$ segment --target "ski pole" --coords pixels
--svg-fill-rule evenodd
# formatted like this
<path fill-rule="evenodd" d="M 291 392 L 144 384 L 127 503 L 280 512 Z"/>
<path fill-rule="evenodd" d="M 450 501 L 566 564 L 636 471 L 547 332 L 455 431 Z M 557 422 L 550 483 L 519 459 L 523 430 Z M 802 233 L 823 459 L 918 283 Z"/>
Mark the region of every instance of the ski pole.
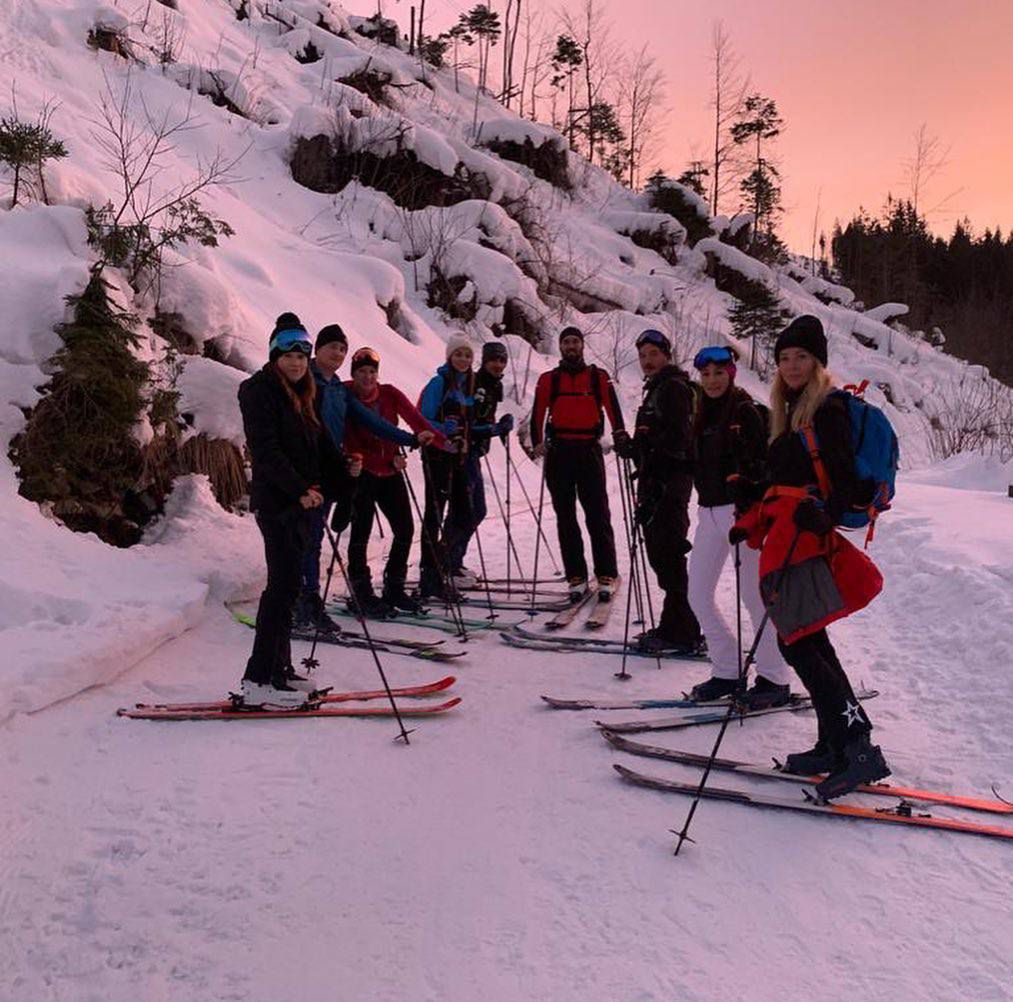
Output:
<path fill-rule="evenodd" d="M 509 581 L 511 548 L 519 571 L 521 571 L 521 562 L 509 530 L 509 512 L 505 510 L 497 484 L 492 472 L 488 454 L 485 457 L 486 471 L 489 478 L 501 517 L 507 527 L 507 555 L 508 581 Z"/>
<path fill-rule="evenodd" d="M 532 600 L 528 615 L 533 619 L 536 609 L 537 593 L 536 595 L 540 544 L 542 536 L 540 530 L 543 512 L 546 476 L 547 454 L 548 446 L 546 442 L 546 453 L 542 458 L 542 466 L 540 482 L 538 511 L 536 519 L 536 525 L 539 530 L 536 534 L 536 543 L 534 559 L 532 586 Z"/>
<path fill-rule="evenodd" d="M 401 473 L 421 528 L 421 539 L 423 550 L 428 547 L 444 586 L 445 593 L 448 594 L 448 576 L 445 564 L 433 540 L 406 468 Z M 458 635 L 467 642 L 467 635 L 460 611 L 455 615 L 452 607 L 448 602 L 447 607 L 451 622 L 458 628 Z M 436 498 L 425 456 L 423 454 L 422 463 L 427 495 L 432 497 L 435 507 Z M 404 450 L 399 450 L 400 457 L 405 458 Z"/>
<path fill-rule="evenodd" d="M 688 834 L 689 828 L 705 787 L 729 722 L 736 709 L 735 701 L 731 700 L 699 784 L 682 829 L 678 832 L 672 830 L 679 840 L 673 854 L 678 855 L 684 841 L 693 841 Z M 779 571 L 777 582 L 768 602 L 751 647 L 744 660 L 740 660 L 739 678 L 741 682 L 754 658 L 769 618 L 771 608 L 778 597 L 789 569 L 791 560 L 801 533 L 801 528 L 796 528 L 784 562 Z"/>
<path fill-rule="evenodd" d="M 650 582 L 646 550 L 646 541 L 643 535 L 640 524 L 634 516 L 633 523 L 633 530 L 635 534 L 639 534 L 641 543 L 638 547 L 640 558 L 641 579 L 645 597 L 649 623 L 651 631 L 656 628 L 656 624 L 650 587 Z M 636 496 L 633 486 L 633 480 L 630 469 L 630 464 L 627 459 L 624 463 L 630 501 L 631 510 L 635 512 L 635 500 Z M 661 669 L 660 656 L 657 660 L 657 668 Z"/>
<path fill-rule="evenodd" d="M 486 567 L 479 529 L 477 526 L 474 533 L 478 551 L 483 580 L 485 584 L 486 595 L 488 604 L 489 612 L 487 619 L 492 621 L 498 618 L 493 606 L 492 594 L 486 571 Z"/>
<path fill-rule="evenodd" d="M 635 596 L 638 620 L 642 625 L 644 621 L 640 584 L 638 578 L 638 567 L 632 556 L 633 552 L 633 544 L 631 528 L 630 507 L 625 480 L 618 452 L 614 452 L 615 458 L 627 551 L 631 556 L 630 579 L 628 600 L 631 594 Z"/>
<path fill-rule="evenodd" d="M 316 621 L 314 634 L 309 655 L 300 661 L 308 672 L 313 672 L 320 665 L 315 653 L 321 631 L 321 621 L 318 615 Z M 326 603 L 331 587 L 337 552 L 336 546 L 332 553 L 328 568 L 323 595 L 321 601 L 322 609 L 326 609 Z M 328 521 L 334 506 L 332 504 L 329 511 L 324 513 L 325 526 Z M 336 542 L 340 543 L 340 533 L 336 538 Z"/>
<path fill-rule="evenodd" d="M 400 729 L 400 733 L 395 740 L 403 740 L 406 745 L 410 743 L 408 736 L 410 731 L 406 729 L 387 679 L 369 630 L 366 618 L 362 612 L 360 603 L 356 603 L 354 607 L 356 611 L 355 615 L 366 640 L 382 681 L 383 686 Z M 337 541 L 326 521 L 324 527 L 331 545 L 333 558 L 337 563 L 345 583 L 346 588 L 351 594 L 351 588 L 344 562 L 340 556 Z"/>
<path fill-rule="evenodd" d="M 512 546 L 511 521 L 511 480 L 509 468 L 510 458 L 510 445 L 509 432 L 504 436 L 503 441 L 506 457 L 506 529 L 508 546 L 507 547 L 507 595 L 509 600 L 512 594 L 511 581 L 511 550 Z M 518 573 L 523 577 L 523 572 L 518 562 Z M 532 587 L 537 587 L 533 582 Z"/>
<path fill-rule="evenodd" d="M 423 541 L 427 543 L 438 573 L 443 583 L 445 608 L 451 620 L 458 628 L 461 639 L 466 642 L 468 638 L 462 612 L 447 560 L 448 554 L 437 547 L 438 540 L 433 538 L 430 529 L 426 524 L 425 518 L 421 515 Z M 430 498 L 438 521 L 442 521 L 442 507 L 439 502 L 439 497 L 427 456 L 423 452 L 422 461 L 424 477 L 426 485 L 427 508 Z M 408 480 L 410 490 L 414 500 L 414 493 Z M 416 510 L 419 505 L 415 499 Z"/>
<path fill-rule="evenodd" d="M 519 484 L 533 519 L 536 520 L 538 537 L 544 542 L 546 551 L 549 555 L 554 567 L 554 572 L 557 577 L 563 574 L 546 537 L 539 518 L 536 513 L 529 494 L 517 468 L 516 464 L 508 454 L 508 461 L 511 469 Z M 538 581 L 533 581 L 532 585 L 537 585 Z"/>

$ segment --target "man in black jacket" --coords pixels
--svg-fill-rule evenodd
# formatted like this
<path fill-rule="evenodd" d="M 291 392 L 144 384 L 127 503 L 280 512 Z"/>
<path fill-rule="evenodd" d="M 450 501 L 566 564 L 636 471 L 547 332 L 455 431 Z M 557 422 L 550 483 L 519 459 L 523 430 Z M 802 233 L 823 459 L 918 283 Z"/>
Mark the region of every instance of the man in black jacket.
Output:
<path fill-rule="evenodd" d="M 661 617 L 656 627 L 641 636 L 641 645 L 648 651 L 697 651 L 701 643 L 700 626 L 687 600 L 688 579 L 687 566 L 689 520 L 688 507 L 693 485 L 691 454 L 692 421 L 694 396 L 688 374 L 672 362 L 671 342 L 662 332 L 648 329 L 637 340 L 638 357 L 645 378 L 642 402 L 636 416 L 634 437 L 615 435 L 619 455 L 633 459 L 637 468 L 636 518 L 642 527 L 647 556 L 665 596 Z"/>

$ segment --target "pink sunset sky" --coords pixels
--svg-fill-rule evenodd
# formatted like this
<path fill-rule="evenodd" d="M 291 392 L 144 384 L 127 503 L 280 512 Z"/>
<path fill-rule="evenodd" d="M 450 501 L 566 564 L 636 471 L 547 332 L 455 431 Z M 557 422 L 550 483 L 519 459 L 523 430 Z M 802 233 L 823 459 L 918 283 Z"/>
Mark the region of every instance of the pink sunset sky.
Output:
<path fill-rule="evenodd" d="M 889 192 L 907 194 L 903 162 L 914 149 L 913 134 L 923 122 L 950 152 L 948 166 L 931 184 L 922 203 L 928 208 L 956 192 L 930 220 L 936 231 L 948 236 L 956 219 L 967 215 L 979 232 L 987 226 L 1013 229 L 1013 0 L 715 0 L 691 3 L 674 0 L 601 0 L 616 36 L 630 50 L 647 43 L 669 82 L 659 164 L 675 176 L 694 155 L 706 160 L 711 128 L 709 110 L 712 24 L 721 18 L 756 90 L 775 100 L 787 125 L 776 146 L 782 172 L 785 215 L 781 231 L 793 250 L 808 251 L 818 192 L 822 189 L 821 226 L 829 232 L 835 217 L 845 220 L 861 205 L 877 213 Z M 469 4 L 462 0 L 430 0 L 435 29 L 443 29 Z M 395 5 L 383 5 L 398 19 L 407 22 L 407 0 Z M 527 0 L 549 12 L 557 6 Z M 505 0 L 494 0 L 494 10 L 505 10 Z"/>

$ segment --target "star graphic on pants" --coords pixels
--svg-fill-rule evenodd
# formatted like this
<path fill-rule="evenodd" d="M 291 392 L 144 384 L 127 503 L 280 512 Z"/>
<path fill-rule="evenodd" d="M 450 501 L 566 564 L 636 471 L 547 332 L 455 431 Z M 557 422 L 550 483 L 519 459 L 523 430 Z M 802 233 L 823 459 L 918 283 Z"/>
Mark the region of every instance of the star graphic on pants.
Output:
<path fill-rule="evenodd" d="M 847 722 L 846 726 L 850 727 L 853 723 L 860 723 L 862 720 L 862 712 L 860 704 L 848 701 L 846 704 L 846 710 L 841 714 L 847 718 Z"/>

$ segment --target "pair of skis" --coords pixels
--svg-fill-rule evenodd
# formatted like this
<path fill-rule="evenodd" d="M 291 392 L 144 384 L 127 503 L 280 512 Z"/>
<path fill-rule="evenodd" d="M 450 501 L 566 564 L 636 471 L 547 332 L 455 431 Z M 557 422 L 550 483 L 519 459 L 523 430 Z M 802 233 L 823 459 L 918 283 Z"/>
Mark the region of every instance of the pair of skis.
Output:
<path fill-rule="evenodd" d="M 220 720 L 277 718 L 282 719 L 296 719 L 312 717 L 346 717 L 393 716 L 391 707 L 378 705 L 352 706 L 334 705 L 355 702 L 367 703 L 388 699 L 385 689 L 356 691 L 334 692 L 325 689 L 314 693 L 307 693 L 307 702 L 302 707 L 287 709 L 244 708 L 240 697 L 234 696 L 225 700 L 185 703 L 137 704 L 132 708 L 122 708 L 116 711 L 118 716 L 134 719 L 157 720 Z M 396 698 L 419 698 L 441 693 L 453 686 L 456 680 L 452 675 L 421 685 L 392 688 L 390 693 Z M 442 702 L 413 705 L 399 707 L 401 716 L 422 716 L 442 713 L 455 707 L 462 701 L 459 696 Z"/>
<path fill-rule="evenodd" d="M 597 584 L 590 585 L 576 600 L 570 599 L 545 625 L 545 630 L 558 631 L 571 624 L 582 610 L 589 610 L 584 624 L 586 629 L 599 630 L 605 626 L 614 606 L 619 584 L 618 578 L 615 584 L 605 595 Z"/>
<path fill-rule="evenodd" d="M 634 642 L 625 644 L 621 641 L 601 637 L 549 636 L 542 633 L 535 633 L 523 624 L 515 624 L 508 630 L 500 629 L 500 637 L 507 645 L 523 649 L 550 652 L 587 654 L 596 653 L 622 656 L 625 652 L 628 656 L 646 658 L 651 660 L 706 661 L 707 655 L 683 653 L 676 650 L 664 651 L 657 653 L 644 650 Z"/>
<path fill-rule="evenodd" d="M 374 649 L 381 652 L 402 654 L 424 660 L 443 662 L 450 661 L 465 656 L 466 651 L 451 651 L 442 649 L 443 640 L 431 641 L 422 641 L 382 636 L 372 636 L 372 643 L 364 634 L 351 630 L 343 630 L 338 634 L 316 630 L 311 628 L 295 628 L 291 634 L 292 639 L 321 643 L 336 646 L 367 650 Z M 232 609 L 232 615 L 236 622 L 255 629 L 256 621 L 254 617 Z"/>
<path fill-rule="evenodd" d="M 913 808 L 912 801 L 921 799 L 979 810 L 986 810 L 1001 813 L 991 806 L 979 806 L 990 803 L 963 797 L 952 797 L 932 791 L 909 791 L 907 796 L 900 793 L 900 788 L 881 790 L 871 787 L 859 791 L 902 797 L 896 806 L 876 808 L 847 803 L 823 803 L 807 791 L 801 800 L 750 794 L 743 791 L 707 786 L 701 791 L 698 784 L 688 784 L 639 773 L 619 764 L 612 766 L 624 780 L 636 785 L 665 792 L 728 801 L 750 806 L 817 814 L 828 817 L 898 824 L 1004 839 L 1013 839 L 1013 828 L 920 813 Z M 783 773 L 775 778 L 787 778 Z"/>

